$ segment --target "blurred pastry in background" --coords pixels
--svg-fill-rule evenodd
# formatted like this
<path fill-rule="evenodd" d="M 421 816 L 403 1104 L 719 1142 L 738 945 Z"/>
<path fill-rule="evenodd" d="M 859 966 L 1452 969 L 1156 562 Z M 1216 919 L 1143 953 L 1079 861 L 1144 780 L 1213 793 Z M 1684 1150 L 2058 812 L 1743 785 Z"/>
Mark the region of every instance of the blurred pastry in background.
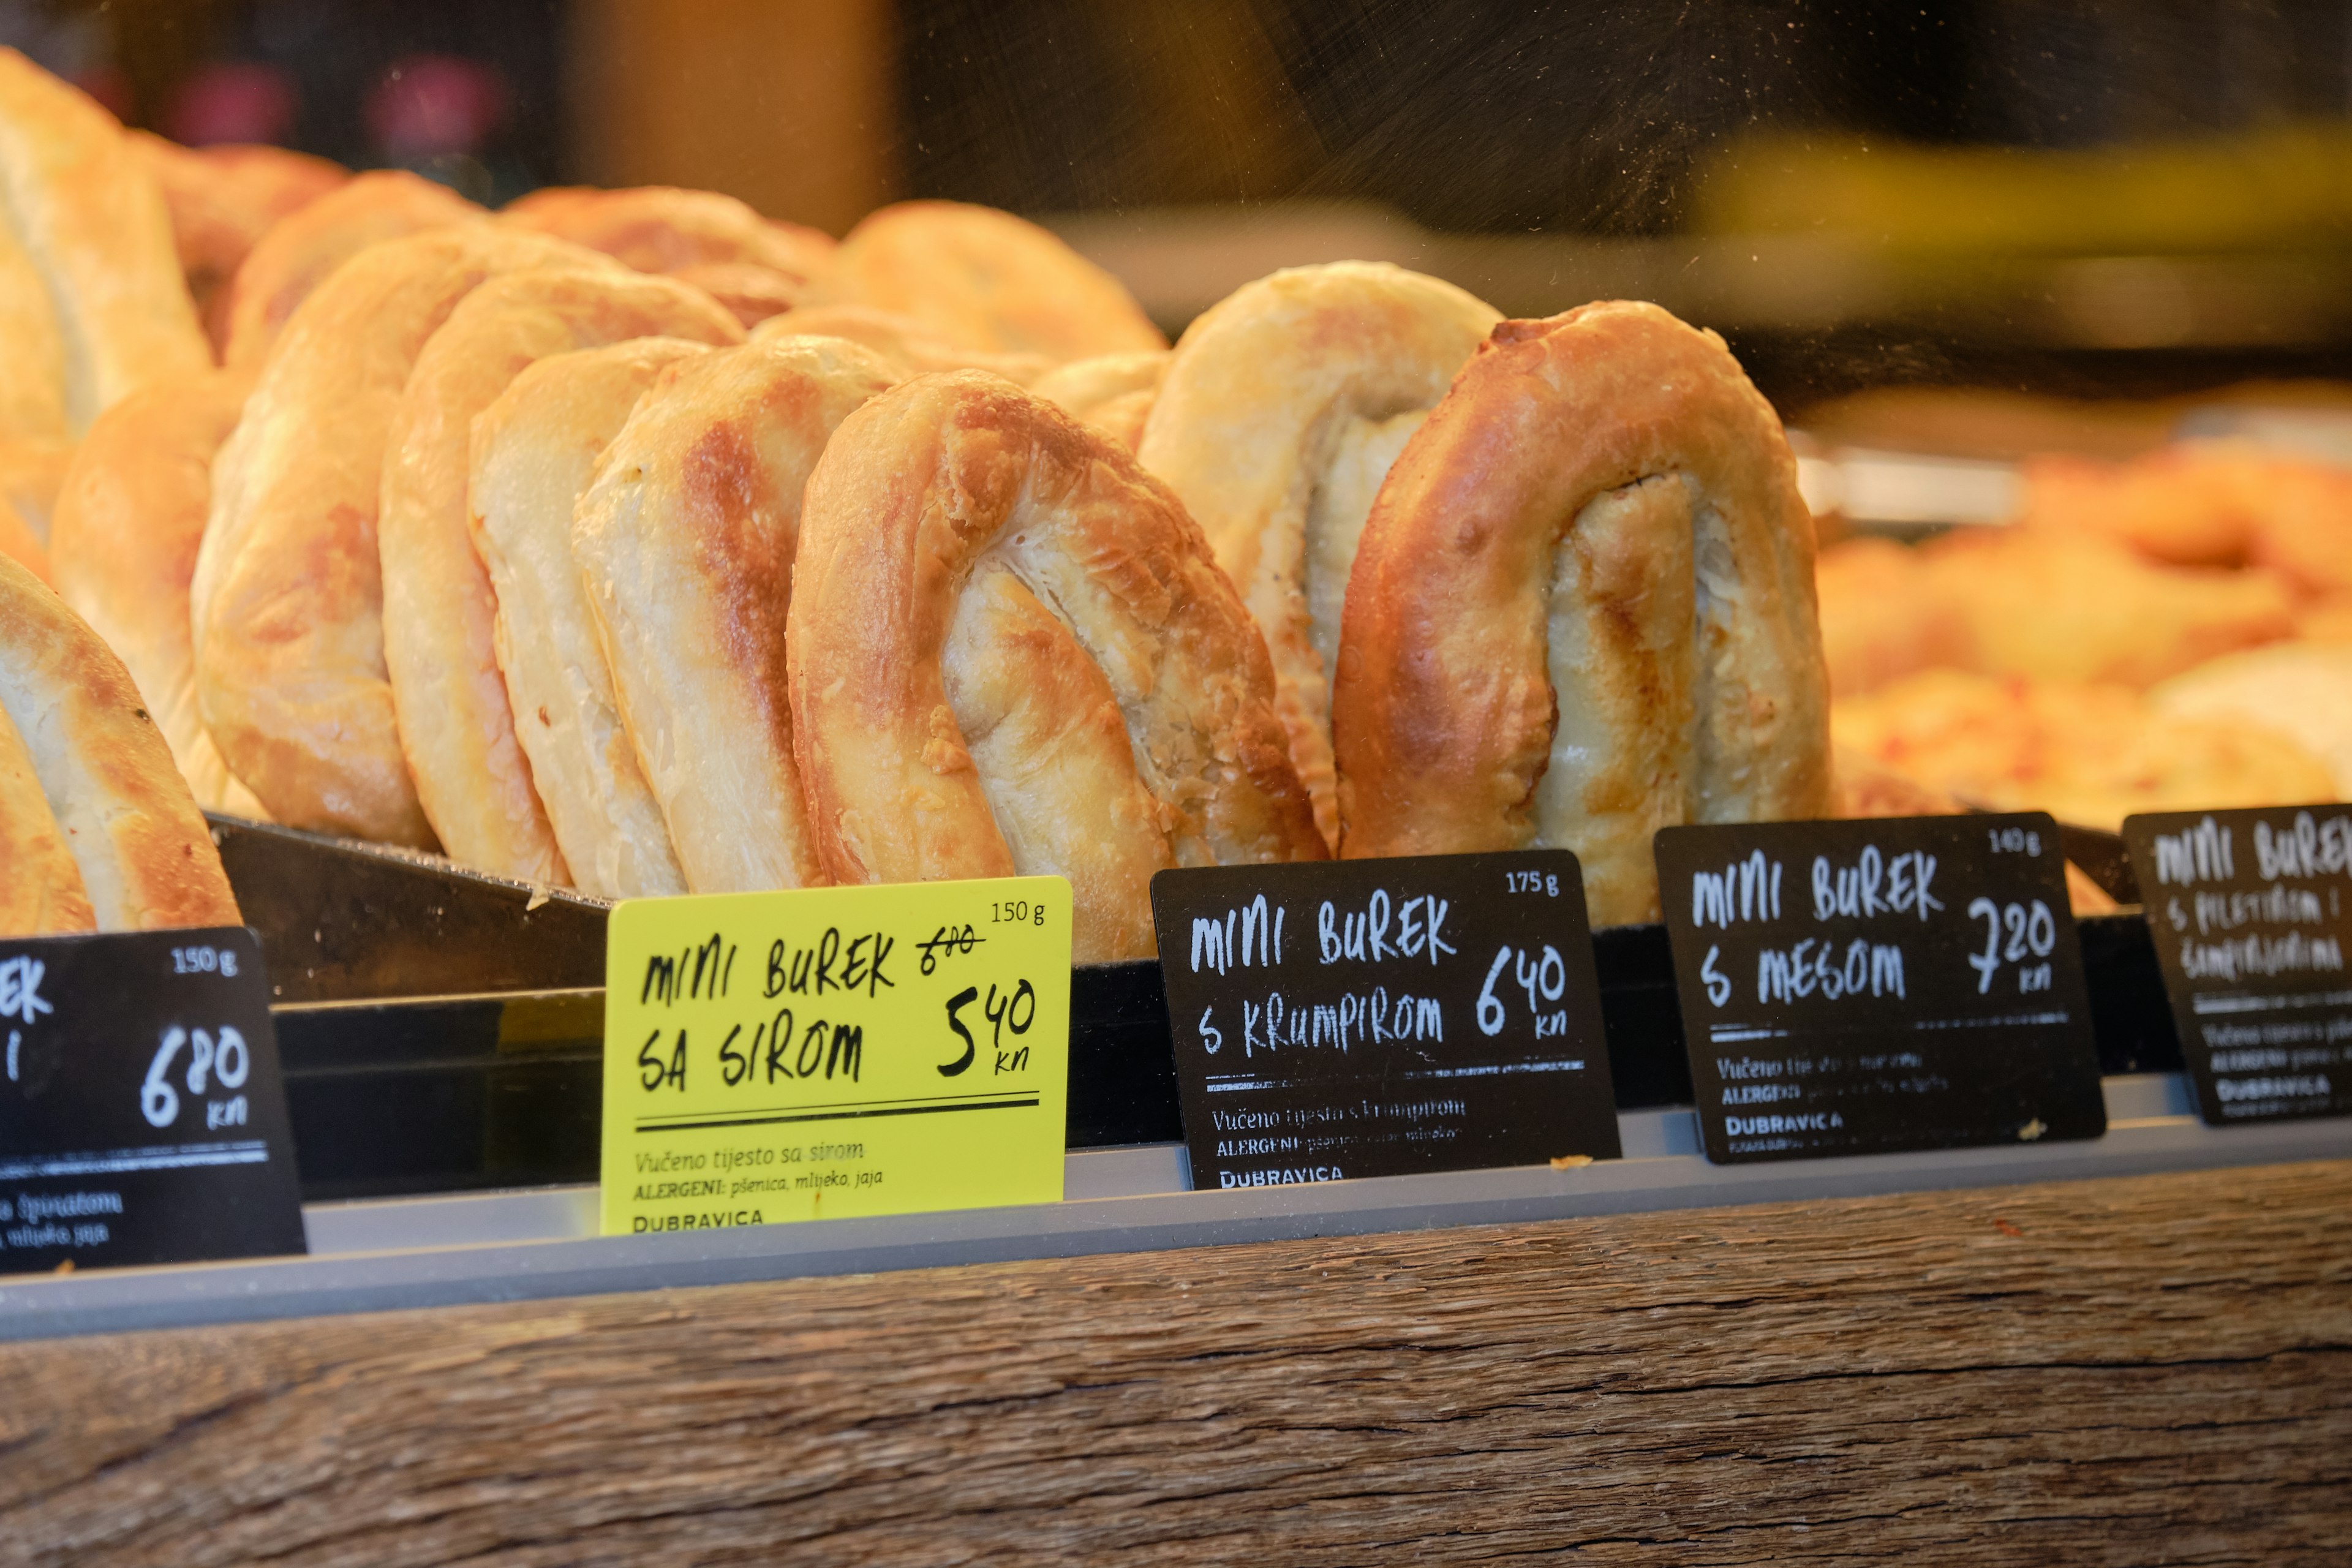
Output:
<path fill-rule="evenodd" d="M 184 277 L 216 355 L 226 342 L 228 285 L 254 245 L 275 224 L 348 181 L 351 172 L 329 160 L 267 145 L 229 144 L 191 148 L 142 131 L 129 132 L 130 145 L 158 178 L 168 209 Z"/>
<path fill-rule="evenodd" d="M 2241 719 L 2186 716 L 2158 710 L 2139 693 L 2122 686 L 2072 683 L 1939 669 L 1914 675 L 1864 696 L 1839 699 L 1832 707 L 1831 731 L 1836 746 L 1975 806 L 1999 810 L 2045 810 L 2061 820 L 2113 830 L 2135 812 L 2235 807 L 2331 798 L 2336 785 L 2326 763 L 2284 732 Z"/>
<path fill-rule="evenodd" d="M 2294 739 L 2326 764 L 2333 773 L 2335 797 L 2352 800 L 2352 644 L 2284 643 L 2231 654 L 2161 682 L 2148 692 L 2148 701 L 2158 712 L 2189 718 L 2236 720 L 2262 725 Z"/>
<path fill-rule="evenodd" d="M 1832 695 L 1856 695 L 1925 668 L 1966 665 L 1973 655 L 1966 622 L 1936 581 L 1926 552 L 1888 539 L 1859 537 L 1824 547 L 1817 560 L 1816 581 L 1824 655 Z"/>
<path fill-rule="evenodd" d="M 1970 649 L 1969 667 L 1991 675 L 2023 675 L 2048 680 L 2145 685 L 2231 650 L 2291 636 L 2294 602 L 2286 584 L 2268 572 L 2166 567 L 2142 559 L 2118 545 L 2091 536 L 2020 529 L 1948 534 L 1925 547 L 1936 586 L 1961 618 Z"/>
<path fill-rule="evenodd" d="M 830 268 L 836 242 L 820 231 L 765 218 L 740 200 L 713 192 L 652 186 L 612 190 L 575 187 L 542 187 L 506 205 L 500 218 L 609 254 L 637 271 L 677 277 L 719 298 L 747 328 L 806 300 L 813 284 Z"/>
<path fill-rule="evenodd" d="M 1119 280 L 1042 227 L 997 209 L 946 201 L 911 201 L 881 207 L 860 221 L 843 240 L 822 298 L 835 302 L 866 304 L 916 318 L 950 342 L 998 352 L 1037 353 L 1055 361 L 1167 348 L 1167 341 Z"/>
<path fill-rule="evenodd" d="M 1854 697 L 1917 670 L 1946 668 L 2051 680 L 2146 686 L 2228 651 L 2288 637 L 2295 633 L 2297 600 L 2285 581 L 2269 571 L 2171 567 L 2149 562 L 2121 544 L 2089 532 L 2001 528 L 1949 533 L 1915 548 L 1867 538 L 1848 541 L 1823 552 L 1818 575 L 1823 639 L 1834 693 Z"/>
<path fill-rule="evenodd" d="M 2117 464 L 2063 455 L 2038 457 L 2024 464 L 2024 505 L 2019 521 L 2030 529 L 2089 532 L 2126 544 L 2150 560 L 2181 565 L 2270 567 L 2306 593 L 2352 588 L 2352 472 L 2241 440 L 2182 442 Z"/>
<path fill-rule="evenodd" d="M 1054 368 L 1055 362 L 1045 355 L 1030 353 L 1005 353 L 940 335 L 928 321 L 867 305 L 821 304 L 798 308 L 761 321 L 755 334 L 761 342 L 785 336 L 821 336 L 849 340 L 877 352 L 902 378 L 929 372 L 962 369 L 983 369 L 1026 386 Z"/>

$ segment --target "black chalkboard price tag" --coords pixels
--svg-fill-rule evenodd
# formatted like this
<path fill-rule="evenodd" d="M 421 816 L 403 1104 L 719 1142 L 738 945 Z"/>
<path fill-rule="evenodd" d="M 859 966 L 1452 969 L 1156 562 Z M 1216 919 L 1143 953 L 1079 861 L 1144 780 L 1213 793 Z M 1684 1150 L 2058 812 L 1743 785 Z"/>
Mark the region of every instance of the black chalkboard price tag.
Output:
<path fill-rule="evenodd" d="M 2352 1113 L 2352 807 L 2322 805 L 2135 816 L 2123 825 L 2184 1056 L 2203 1119 L 2212 1126 Z"/>
<path fill-rule="evenodd" d="M 258 943 L 247 930 L 224 928 L 0 941 L 0 1273 L 165 1263 L 305 1252 L 298 1181 Z"/>
<path fill-rule="evenodd" d="M 1152 880 L 1154 914 L 1171 1017 L 1182 1114 L 1195 1188 L 1229 1188 L 1540 1163 L 1559 1156 L 1617 1157 L 1621 1152 L 1579 865 L 1566 851 L 1525 852 L 1161 871 Z"/>
<path fill-rule="evenodd" d="M 2058 831 L 2048 815 L 2038 813 L 1666 828 L 1656 835 L 1655 851 L 1705 1148 L 1711 1161 L 1725 1163 L 2099 1137 L 2106 1123 L 2085 984 L 2066 891 Z"/>

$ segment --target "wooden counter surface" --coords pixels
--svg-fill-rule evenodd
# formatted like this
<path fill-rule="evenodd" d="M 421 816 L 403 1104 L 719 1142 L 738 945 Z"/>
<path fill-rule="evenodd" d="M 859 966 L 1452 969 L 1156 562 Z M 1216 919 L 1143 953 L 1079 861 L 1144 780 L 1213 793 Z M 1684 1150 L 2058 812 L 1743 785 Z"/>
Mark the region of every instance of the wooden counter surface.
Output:
<path fill-rule="evenodd" d="M 2186 1174 L 1003 1265 L 0 1346 L 0 1563 L 48 1564 L 822 1563 L 1484 1562 L 1570 1548 L 1597 1563 L 2224 1563 L 2352 1562 L 2352 1161 Z"/>

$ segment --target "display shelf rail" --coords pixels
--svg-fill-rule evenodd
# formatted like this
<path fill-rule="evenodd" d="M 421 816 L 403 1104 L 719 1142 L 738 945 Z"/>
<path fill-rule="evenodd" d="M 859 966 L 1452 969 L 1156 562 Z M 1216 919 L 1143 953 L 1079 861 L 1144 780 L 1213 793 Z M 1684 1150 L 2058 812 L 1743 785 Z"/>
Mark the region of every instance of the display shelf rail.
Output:
<path fill-rule="evenodd" d="M 1559 1169 L 1536 1166 L 1193 1193 L 1181 1144 L 1166 1143 L 1071 1152 L 1064 1203 L 649 1236 L 597 1236 L 593 1185 L 314 1204 L 304 1209 L 311 1255 L 299 1258 L 0 1280 L 0 1340 L 28 1340 L 234 1322 L 1104 1254 L 1153 1252 L 1238 1243 L 1531 1222 L 1731 1205 L 1816 1200 L 2352 1156 L 2352 1121 L 2319 1120 L 2214 1130 L 2197 1119 L 2179 1074 L 2131 1074 L 2105 1079 L 2109 1130 L 2100 1140 L 1726 1166 L 1706 1162 L 1689 1109 L 1621 1112 L 1624 1158 Z"/>

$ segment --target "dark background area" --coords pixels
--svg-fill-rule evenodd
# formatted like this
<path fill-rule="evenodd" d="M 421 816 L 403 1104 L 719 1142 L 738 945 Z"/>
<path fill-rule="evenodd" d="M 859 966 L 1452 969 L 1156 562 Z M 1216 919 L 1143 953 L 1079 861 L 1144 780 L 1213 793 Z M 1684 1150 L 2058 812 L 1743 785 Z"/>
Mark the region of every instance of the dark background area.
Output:
<path fill-rule="evenodd" d="M 1890 382 L 1971 382 L 2069 393 L 2167 392 L 2255 375 L 2342 374 L 2352 370 L 2352 312 L 2328 313 L 2352 270 L 2311 272 L 2305 251 L 2352 258 L 2352 236 L 2329 228 L 2296 240 L 2303 314 L 2155 344 L 2053 343 L 2044 305 L 2068 285 L 2031 276 L 2004 283 L 2014 307 L 1944 302 L 1946 284 L 1912 280 L 1905 310 L 1804 315 L 1675 293 L 1677 237 L 1705 235 L 1696 196 L 1709 169 L 1760 134 L 1802 144 L 2089 150 L 2256 136 L 2277 128 L 2345 125 L 2352 110 L 2352 5 L 2301 0 L 1979 0 L 1904 6 L 1684 0 L 1679 4 L 1519 5 L 1490 0 L 0 0 L 0 37 L 88 86 L 129 120 L 189 140 L 275 140 L 356 166 L 407 165 L 493 202 L 546 183 L 678 183 L 730 190 L 772 214 L 840 231 L 870 206 L 900 196 L 952 196 L 1034 214 L 1276 213 L 1297 203 L 1363 203 L 1436 236 L 1530 236 L 1654 247 L 1655 279 L 1614 282 L 1724 330 L 1769 393 L 1798 400 Z M 2260 266 L 2201 281 L 2223 315 L 2283 293 Z M 1188 312 L 1146 299 L 1171 328 Z"/>

